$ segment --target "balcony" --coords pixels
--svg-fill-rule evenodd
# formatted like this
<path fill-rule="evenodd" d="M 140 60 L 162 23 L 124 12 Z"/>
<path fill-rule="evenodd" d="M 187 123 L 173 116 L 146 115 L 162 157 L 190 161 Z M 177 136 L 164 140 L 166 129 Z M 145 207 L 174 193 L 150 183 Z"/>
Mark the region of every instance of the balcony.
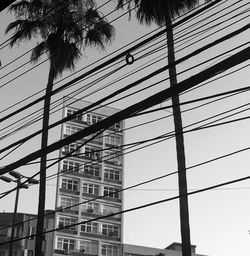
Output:
<path fill-rule="evenodd" d="M 65 250 L 55 249 L 54 252 L 55 254 L 64 255 L 80 256 L 98 256 L 98 254 L 89 254 L 87 253 L 83 250 Z"/>
<path fill-rule="evenodd" d="M 101 177 L 100 176 L 96 176 L 94 175 L 89 171 L 83 171 L 81 174 L 82 176 L 90 179 L 101 180 Z"/>
<path fill-rule="evenodd" d="M 80 194 L 79 191 L 71 190 L 64 188 L 60 188 L 60 192 L 65 193 L 71 194 L 74 195 L 79 195 Z"/>
<path fill-rule="evenodd" d="M 65 207 L 59 206 L 57 208 L 56 206 L 56 211 L 63 212 L 68 212 L 74 214 L 78 214 L 78 209 L 76 209 L 72 207 L 72 209 L 69 205 L 68 207 L 69 207 L 68 209 L 65 205 Z"/>
<path fill-rule="evenodd" d="M 64 228 L 64 226 L 62 225 L 58 225 L 58 228 L 63 228 L 57 231 L 61 233 L 74 234 L 76 235 L 77 233 L 76 227 L 75 229 L 71 228 Z"/>
<path fill-rule="evenodd" d="M 120 241 L 120 236 L 116 237 L 114 232 L 110 232 L 106 235 L 99 231 L 94 233 L 88 232 L 82 232 L 81 230 L 80 235 L 83 237 L 90 237 L 100 239 L 104 239 L 116 241 Z"/>
<path fill-rule="evenodd" d="M 93 209 L 89 208 L 91 209 L 83 209 L 81 213 L 82 216 L 90 216 L 95 217 L 111 215 L 112 214 L 116 212 L 114 211 L 109 211 L 104 209 L 103 211 Z M 118 214 L 113 216 L 107 217 L 105 218 L 112 220 L 119 221 L 121 220 L 121 216 L 122 215 Z"/>
<path fill-rule="evenodd" d="M 119 184 L 122 184 L 122 181 L 121 180 L 111 179 L 104 177 L 104 181 L 110 183 L 117 184 L 121 185 Z"/>

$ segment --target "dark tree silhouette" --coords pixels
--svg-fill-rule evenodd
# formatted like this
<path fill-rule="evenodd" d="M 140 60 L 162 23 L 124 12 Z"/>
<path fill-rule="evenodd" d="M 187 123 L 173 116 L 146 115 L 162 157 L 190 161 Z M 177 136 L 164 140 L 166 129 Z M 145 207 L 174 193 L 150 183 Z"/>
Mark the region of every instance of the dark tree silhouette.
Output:
<path fill-rule="evenodd" d="M 46 89 L 43 114 L 41 148 L 46 148 L 48 141 L 48 130 L 45 129 L 49 124 L 49 120 L 51 96 L 54 80 L 65 70 L 74 70 L 76 61 L 80 59 L 82 46 L 94 46 L 103 49 L 106 43 L 110 42 L 114 35 L 114 29 L 102 15 L 95 9 L 95 0 L 70 0 L 66 1 L 62 0 L 22 0 L 10 6 L 10 11 L 14 12 L 16 16 L 16 20 L 8 25 L 6 32 L 14 31 L 13 35 L 10 42 L 10 47 L 22 41 L 27 41 L 40 38 L 39 42 L 32 51 L 31 58 L 31 62 L 34 63 L 40 59 L 41 55 L 45 53 L 49 56 L 50 62 L 48 78 Z M 42 236 L 44 221 L 44 213 L 46 193 L 46 167 L 47 155 L 41 157 L 40 166 L 40 174 L 39 197 L 37 231 L 35 251 L 35 256 L 41 256 L 42 248 Z"/>
<path fill-rule="evenodd" d="M 171 65 L 169 69 L 170 84 L 171 88 L 177 84 L 176 67 L 173 63 L 175 62 L 175 55 L 174 46 L 173 31 L 171 28 L 173 18 L 194 7 L 198 4 L 199 0 L 123 0 L 117 0 L 119 9 L 123 7 L 125 3 L 128 3 L 128 9 L 130 10 L 135 7 L 136 13 L 136 17 L 141 25 L 142 24 L 151 25 L 153 22 L 160 26 L 165 25 L 167 29 L 167 37 L 168 63 Z M 175 133 L 177 157 L 179 190 L 180 200 L 180 217 L 181 227 L 182 247 L 183 255 L 187 256 L 191 256 L 189 217 L 187 192 L 186 169 L 185 153 L 183 131 L 181 113 L 179 103 L 179 96 L 175 94 L 172 98 Z"/>

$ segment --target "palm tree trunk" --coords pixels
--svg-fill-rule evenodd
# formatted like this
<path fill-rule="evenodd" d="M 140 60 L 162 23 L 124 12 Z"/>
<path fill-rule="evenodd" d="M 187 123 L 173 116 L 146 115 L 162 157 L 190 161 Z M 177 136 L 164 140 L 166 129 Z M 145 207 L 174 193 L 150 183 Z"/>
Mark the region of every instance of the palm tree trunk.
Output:
<path fill-rule="evenodd" d="M 46 186 L 46 169 L 47 155 L 45 155 L 41 157 L 40 162 L 40 173 L 39 196 L 38 208 L 37 225 L 36 235 L 35 250 L 35 256 L 42 256 L 42 251 L 43 235 L 42 235 L 44 224 L 44 212 L 45 208 Z M 42 149 L 47 147 L 48 141 L 48 130 L 44 129 L 47 128 L 49 124 L 50 104 L 51 100 L 51 96 L 47 96 L 49 97 L 45 97 L 44 103 L 43 118 L 41 143 L 41 147 Z M 47 86 L 46 88 L 46 92 L 45 96 L 49 95 L 52 91 L 54 78 L 55 76 L 54 68 L 51 66 L 50 68 Z"/>
<path fill-rule="evenodd" d="M 180 217 L 181 232 L 182 246 L 182 256 L 191 256 L 191 247 L 190 236 L 189 217 L 188 202 L 187 191 L 186 168 L 185 153 L 184 142 L 182 122 L 181 113 L 179 103 L 179 95 L 172 96 L 173 111 L 176 145 L 177 156 L 178 176 L 179 193 Z M 168 63 L 171 64 L 175 62 L 174 42 L 173 33 L 173 29 L 168 29 L 167 32 L 168 57 Z M 175 86 L 177 83 L 176 68 L 175 64 L 169 68 L 170 86 L 171 87 Z M 166 15 L 166 27 L 171 27 L 172 23 L 170 15 Z"/>

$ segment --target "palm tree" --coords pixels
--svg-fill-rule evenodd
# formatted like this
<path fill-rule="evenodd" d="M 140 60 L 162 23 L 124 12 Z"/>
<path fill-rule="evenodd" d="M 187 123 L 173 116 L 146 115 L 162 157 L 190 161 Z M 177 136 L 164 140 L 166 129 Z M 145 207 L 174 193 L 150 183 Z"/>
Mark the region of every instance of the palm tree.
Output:
<path fill-rule="evenodd" d="M 132 0 L 134 1 L 126 0 L 118 0 L 118 7 L 122 8 L 126 2 L 130 11 L 134 6 L 136 9 L 136 17 L 141 25 L 142 24 L 151 25 L 153 22 L 160 26 L 165 25 L 167 28 L 167 34 L 168 63 L 172 66 L 169 69 L 170 84 L 171 88 L 177 84 L 176 67 L 173 63 L 175 62 L 173 31 L 171 28 L 173 18 L 190 9 L 197 5 L 199 1 L 197 0 Z M 178 175 L 180 202 L 180 218 L 181 226 L 182 248 L 183 255 L 187 256 L 191 256 L 190 235 L 189 220 L 188 201 L 187 194 L 186 167 L 183 131 L 181 114 L 179 104 L 179 96 L 175 94 L 172 98 L 175 132 L 177 156 Z"/>
<path fill-rule="evenodd" d="M 21 0 L 10 7 L 10 11 L 14 12 L 16 16 L 16 20 L 8 25 L 6 32 L 14 31 L 13 35 L 10 42 L 11 47 L 19 42 L 31 40 L 38 37 L 40 41 L 31 52 L 31 63 L 38 62 L 42 54 L 47 53 L 50 62 L 48 78 L 46 88 L 44 104 L 41 143 L 41 148 L 46 148 L 48 141 L 48 131 L 49 119 L 51 96 L 54 80 L 65 70 L 74 70 L 76 61 L 80 59 L 82 46 L 95 46 L 103 49 L 105 44 L 111 41 L 114 35 L 114 29 L 102 15 L 95 9 L 95 0 L 70 0 L 66 1 L 62 0 Z M 46 166 L 47 156 L 42 156 L 40 162 L 40 174 L 39 197 L 37 229 L 37 236 L 35 250 L 36 256 L 40 256 L 42 249 L 42 236 L 44 220 L 44 215 L 46 184 Z"/>

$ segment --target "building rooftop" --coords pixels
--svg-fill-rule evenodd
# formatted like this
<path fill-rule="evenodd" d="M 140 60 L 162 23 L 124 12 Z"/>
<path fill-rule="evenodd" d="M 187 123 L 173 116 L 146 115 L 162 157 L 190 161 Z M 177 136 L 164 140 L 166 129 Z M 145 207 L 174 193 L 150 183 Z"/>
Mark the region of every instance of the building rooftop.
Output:
<path fill-rule="evenodd" d="M 127 244 L 123 244 L 123 248 L 124 254 L 126 254 L 132 256 L 136 255 L 137 256 L 143 255 L 144 256 L 156 256 L 160 254 L 162 255 L 169 256 L 182 256 L 181 249 L 181 243 L 174 242 L 168 246 L 164 249 L 150 247 L 137 245 Z M 204 256 L 206 255 L 196 254 L 195 251 L 196 245 L 191 245 L 192 252 L 193 256 Z"/>

